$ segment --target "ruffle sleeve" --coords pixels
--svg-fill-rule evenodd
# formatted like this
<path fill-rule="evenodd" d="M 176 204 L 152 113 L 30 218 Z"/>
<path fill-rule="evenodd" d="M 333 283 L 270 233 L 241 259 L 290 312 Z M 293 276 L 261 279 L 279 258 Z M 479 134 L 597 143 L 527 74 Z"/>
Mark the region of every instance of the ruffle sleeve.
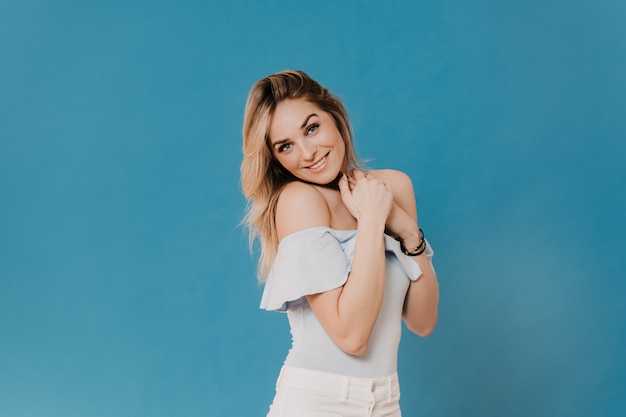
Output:
<path fill-rule="evenodd" d="M 276 256 L 266 282 L 261 302 L 261 308 L 269 310 L 285 311 L 289 303 L 297 300 L 304 296 L 319 293 L 340 287 L 346 282 L 350 268 L 351 261 L 344 251 L 339 240 L 332 234 L 333 230 L 325 227 L 315 227 L 294 233 L 283 238 L 280 242 Z"/>
<path fill-rule="evenodd" d="M 411 256 L 406 255 L 401 251 L 400 242 L 385 234 L 385 250 L 389 252 L 393 252 L 400 264 L 402 269 L 411 281 L 416 281 L 422 274 L 421 267 L 413 260 Z M 425 253 L 428 259 L 432 262 L 432 258 L 434 253 L 429 243 L 426 240 L 426 246 Z"/>
<path fill-rule="evenodd" d="M 353 257 L 357 231 L 351 230 L 336 230 L 326 227 L 314 227 L 288 235 L 281 240 L 275 259 L 266 281 L 260 305 L 262 309 L 278 311 L 286 311 L 290 303 L 294 302 L 305 296 L 332 290 L 346 284 Z M 385 250 L 394 254 L 398 260 L 402 269 L 409 279 L 414 280 L 418 279 L 422 273 L 416 262 L 401 251 L 399 242 L 385 234 Z M 432 258 L 432 250 L 428 244 L 426 254 Z"/>

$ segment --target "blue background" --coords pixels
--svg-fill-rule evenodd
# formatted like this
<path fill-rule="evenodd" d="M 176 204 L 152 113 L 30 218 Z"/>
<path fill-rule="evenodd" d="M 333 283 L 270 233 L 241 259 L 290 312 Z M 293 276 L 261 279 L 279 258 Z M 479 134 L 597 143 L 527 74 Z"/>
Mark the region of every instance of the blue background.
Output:
<path fill-rule="evenodd" d="M 391 167 L 406 171 L 414 179 L 421 223 L 433 247 L 441 287 L 440 324 L 432 336 L 424 340 L 405 331 L 398 360 L 405 416 L 626 416 L 625 164 L 626 140 L 626 4 L 622 1 L 337 1 L 297 2 L 275 1 L 27 1 L 0 1 L 0 416 L 262 416 L 274 392 L 274 382 L 290 342 L 285 316 L 258 310 L 261 288 L 255 281 L 255 258 L 248 253 L 246 232 L 238 225 L 246 206 L 239 187 L 242 112 L 248 88 L 260 77 L 286 68 L 301 68 L 342 97 L 353 120 L 358 154 L 376 168 Z"/>

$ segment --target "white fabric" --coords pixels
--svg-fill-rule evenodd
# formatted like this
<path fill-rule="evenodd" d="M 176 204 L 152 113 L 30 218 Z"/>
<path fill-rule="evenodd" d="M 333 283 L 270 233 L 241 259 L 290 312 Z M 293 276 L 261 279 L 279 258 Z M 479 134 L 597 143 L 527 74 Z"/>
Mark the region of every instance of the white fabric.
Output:
<path fill-rule="evenodd" d="M 315 227 L 286 236 L 281 242 L 264 290 L 261 307 L 270 310 L 287 311 L 292 335 L 292 346 L 285 361 L 286 366 L 365 378 L 388 377 L 396 372 L 397 354 L 401 332 L 401 317 L 404 300 L 410 281 L 418 279 L 422 273 L 416 262 L 401 252 L 399 242 L 385 234 L 386 264 L 384 298 L 366 353 L 361 356 L 349 355 L 336 346 L 324 330 L 306 300 L 306 296 L 330 290 L 343 285 L 347 280 L 354 252 L 357 231 L 335 231 L 327 227 Z M 428 245 L 426 254 L 432 258 L 432 249 Z"/>
<path fill-rule="evenodd" d="M 397 374 L 382 378 L 359 378 L 284 366 L 276 383 L 276 394 L 267 417 L 374 417 L 401 417 L 399 404 L 400 392 Z"/>
<path fill-rule="evenodd" d="M 357 230 L 336 230 L 326 227 L 314 227 L 288 235 L 281 240 L 274 262 L 266 282 L 260 307 L 267 310 L 285 311 L 289 302 L 295 301 L 303 296 L 322 292 L 337 288 L 346 282 L 353 256 Z M 412 281 L 417 280 L 421 274 L 419 266 L 409 257 L 402 253 L 399 242 L 385 234 L 385 250 L 395 254 L 403 270 Z M 433 255 L 433 252 L 428 244 L 426 252 L 430 259 Z"/>

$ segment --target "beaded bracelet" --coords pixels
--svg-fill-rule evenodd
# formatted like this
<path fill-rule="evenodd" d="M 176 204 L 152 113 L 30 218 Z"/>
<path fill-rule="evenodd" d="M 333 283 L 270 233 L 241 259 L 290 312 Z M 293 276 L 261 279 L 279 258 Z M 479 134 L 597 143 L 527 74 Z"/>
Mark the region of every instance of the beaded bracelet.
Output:
<path fill-rule="evenodd" d="M 418 246 L 411 250 L 407 250 L 404 246 L 402 239 L 399 239 L 400 243 L 400 247 L 403 253 L 408 256 L 417 256 L 421 254 L 425 251 L 426 247 L 426 241 L 424 235 L 424 234 L 421 228 L 417 228 L 419 229 L 419 234 L 421 238 L 421 242 Z"/>

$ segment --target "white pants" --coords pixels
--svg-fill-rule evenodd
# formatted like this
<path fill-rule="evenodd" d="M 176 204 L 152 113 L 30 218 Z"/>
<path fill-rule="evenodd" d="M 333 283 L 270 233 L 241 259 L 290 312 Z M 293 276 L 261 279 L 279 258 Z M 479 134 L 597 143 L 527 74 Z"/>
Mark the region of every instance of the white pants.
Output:
<path fill-rule="evenodd" d="M 397 374 L 384 378 L 359 378 L 292 367 L 283 366 L 276 384 L 276 394 L 267 417 L 401 417 L 399 405 L 400 392 Z"/>

